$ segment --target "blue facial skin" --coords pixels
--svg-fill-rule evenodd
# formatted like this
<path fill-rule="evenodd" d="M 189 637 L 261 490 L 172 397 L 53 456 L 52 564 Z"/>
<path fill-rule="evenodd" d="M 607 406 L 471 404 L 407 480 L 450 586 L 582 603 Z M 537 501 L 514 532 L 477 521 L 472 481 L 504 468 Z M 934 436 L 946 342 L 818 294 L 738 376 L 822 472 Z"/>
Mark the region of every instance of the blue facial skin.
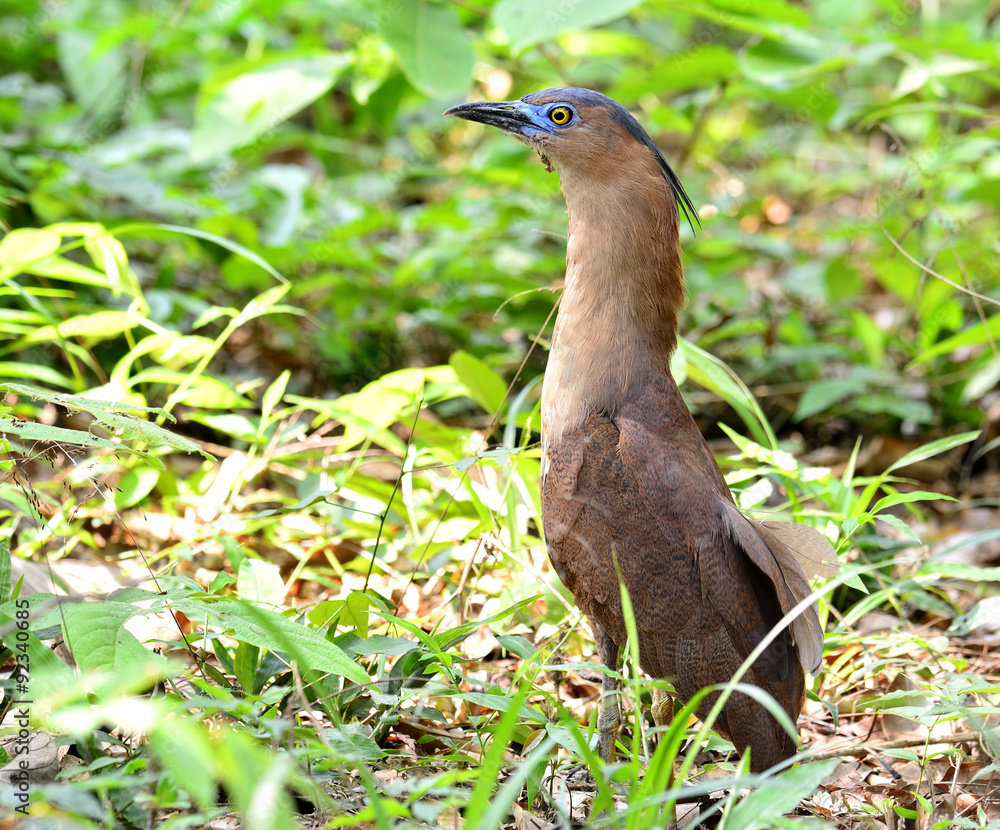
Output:
<path fill-rule="evenodd" d="M 523 103 L 518 107 L 538 130 L 551 134 L 555 134 L 560 130 L 570 127 L 576 123 L 577 117 L 575 109 L 565 102 L 557 102 L 540 106 Z M 559 124 L 552 120 L 551 114 L 556 110 L 562 108 L 572 113 L 570 119 L 564 123 Z M 529 134 L 530 127 L 526 127 L 525 135 Z"/>
<path fill-rule="evenodd" d="M 557 135 L 562 129 L 572 127 L 579 122 L 578 108 L 600 110 L 612 121 L 649 149 L 660 165 L 663 175 L 675 194 L 679 207 L 694 233 L 696 224 L 700 225 L 695 207 L 675 174 L 650 137 L 635 118 L 626 110 L 607 96 L 590 89 L 564 87 L 528 94 L 518 101 L 464 103 L 448 109 L 444 114 L 496 127 L 534 148 L 549 171 L 553 169 L 542 148 L 541 135 Z M 566 123 L 560 124 L 552 120 L 552 113 L 564 107 L 570 116 Z M 557 98 L 561 100 L 535 102 L 536 99 Z"/>
<path fill-rule="evenodd" d="M 553 134 L 564 128 L 574 125 L 577 120 L 576 110 L 569 104 L 564 102 L 553 102 L 538 106 L 523 100 L 517 101 L 461 104 L 447 110 L 445 114 L 496 127 L 513 137 L 522 138 L 529 138 L 538 132 Z M 568 110 L 571 116 L 565 124 L 556 124 L 551 117 L 551 112 L 561 108 Z"/>

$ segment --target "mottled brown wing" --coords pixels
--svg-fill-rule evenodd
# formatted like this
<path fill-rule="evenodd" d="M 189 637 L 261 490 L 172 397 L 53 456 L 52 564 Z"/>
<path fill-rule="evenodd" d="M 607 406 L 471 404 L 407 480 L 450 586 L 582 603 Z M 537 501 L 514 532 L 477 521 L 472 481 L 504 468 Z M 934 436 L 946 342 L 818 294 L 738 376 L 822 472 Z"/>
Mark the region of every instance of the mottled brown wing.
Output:
<path fill-rule="evenodd" d="M 794 522 L 766 520 L 758 524 L 758 531 L 770 547 L 772 538 L 786 546 L 800 566 L 807 577 L 818 576 L 827 579 L 834 578 L 841 568 L 835 550 L 827 538 L 819 531 L 812 527 Z"/>
<path fill-rule="evenodd" d="M 627 640 L 615 560 L 630 594 L 640 636 L 640 657 L 643 667 L 654 677 L 674 676 L 674 646 L 678 633 L 702 600 L 695 557 L 682 538 L 675 539 L 676 545 L 666 543 L 656 521 L 649 513 L 619 451 L 620 431 L 608 416 L 592 413 L 579 428 L 568 432 L 547 446 L 547 469 L 542 486 L 542 515 L 549 553 L 555 569 L 583 611 L 602 626 L 620 647 Z M 687 586 L 680 592 L 673 590 L 676 585 Z"/>
<path fill-rule="evenodd" d="M 653 386 L 649 396 L 626 405 L 616 420 L 619 427 L 619 454 L 638 492 L 646 514 L 659 531 L 666 556 L 677 556 L 677 539 L 684 539 L 684 547 L 692 551 L 700 585 L 701 604 L 710 606 L 721 621 L 739 659 L 734 666 L 717 665 L 715 682 L 724 682 L 794 602 L 778 562 L 736 507 L 712 456 L 671 380 L 667 379 Z M 760 680 L 781 681 L 787 677 L 787 649 L 779 642 L 758 661 L 756 668 L 765 675 Z"/>
<path fill-rule="evenodd" d="M 719 510 L 725 522 L 727 535 L 734 540 L 742 551 L 773 583 L 782 616 L 802 599 L 810 595 L 811 588 L 800 563 L 800 558 L 775 534 L 761 524 L 750 521 L 733 504 L 727 504 Z M 814 671 L 819 667 L 822 655 L 823 633 L 815 606 L 809 605 L 790 623 L 790 632 L 797 651 L 799 662 L 806 671 Z"/>
<path fill-rule="evenodd" d="M 634 607 L 642 668 L 654 676 L 674 678 L 681 697 L 687 699 L 704 686 L 728 681 L 747 655 L 793 603 L 779 563 L 735 506 L 719 470 L 670 377 L 653 384 L 641 401 L 628 401 L 614 418 L 593 412 L 582 425 L 550 443 L 542 497 L 543 517 L 551 559 L 581 608 L 622 646 L 626 638 L 612 550 Z M 794 745 L 763 708 L 746 696 L 733 696 L 718 723 L 740 749 L 753 745 L 754 768 L 763 768 L 794 752 Z M 801 707 L 803 676 L 786 631 L 765 652 L 744 679 L 770 692 L 795 720 Z"/>

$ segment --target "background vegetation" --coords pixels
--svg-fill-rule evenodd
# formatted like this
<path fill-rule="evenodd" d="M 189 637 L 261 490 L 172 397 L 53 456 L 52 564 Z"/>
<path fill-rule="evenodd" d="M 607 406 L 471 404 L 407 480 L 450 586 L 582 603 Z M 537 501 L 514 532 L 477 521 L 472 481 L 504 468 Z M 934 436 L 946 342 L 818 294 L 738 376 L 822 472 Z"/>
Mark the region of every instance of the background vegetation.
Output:
<path fill-rule="evenodd" d="M 230 808 L 249 826 L 294 827 L 296 812 L 343 827 L 665 826 L 678 798 L 702 820 L 735 826 L 999 826 L 996 639 L 1000 481 L 1000 313 L 1000 9 L 988 1 L 884 0 L 542 0 L 357 2 L 29 0 L 0 11 L 0 449 L 0 637 L 6 646 L 5 723 L 16 728 L 16 657 L 30 661 L 33 814 L 64 827 L 195 826 Z M 621 763 L 601 768 L 587 744 L 600 677 L 586 627 L 546 564 L 538 517 L 538 380 L 564 258 L 565 214 L 556 181 L 521 144 L 440 114 L 462 99 L 506 99 L 560 84 L 597 88 L 632 110 L 663 149 L 699 208 L 702 229 L 683 236 L 689 295 L 675 372 L 744 509 L 814 522 L 837 544 L 846 571 L 819 602 L 829 625 L 827 657 L 803 726 L 815 760 L 760 779 L 756 798 L 732 799 L 749 780 L 720 739 L 686 741 L 683 714 L 654 747 L 642 716 L 625 735 Z M 90 598 L 118 589 L 102 602 L 52 603 L 50 579 Z M 566 782 L 581 763 L 595 778 L 583 801 Z M 30 639 L 17 641 L 17 600 L 30 605 Z M 630 697 L 641 710 L 649 693 L 626 669 Z M 669 791 L 674 757 L 687 759 Z"/>

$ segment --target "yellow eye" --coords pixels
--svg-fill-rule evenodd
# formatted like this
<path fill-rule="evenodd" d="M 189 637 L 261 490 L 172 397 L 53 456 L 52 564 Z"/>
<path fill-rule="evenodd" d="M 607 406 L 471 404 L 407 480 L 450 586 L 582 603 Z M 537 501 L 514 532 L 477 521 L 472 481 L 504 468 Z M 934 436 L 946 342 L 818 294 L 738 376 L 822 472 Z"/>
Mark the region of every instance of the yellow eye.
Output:
<path fill-rule="evenodd" d="M 563 106 L 559 106 L 550 111 L 549 116 L 550 120 L 555 124 L 561 126 L 567 124 L 572 118 L 573 114 L 569 107 Z"/>

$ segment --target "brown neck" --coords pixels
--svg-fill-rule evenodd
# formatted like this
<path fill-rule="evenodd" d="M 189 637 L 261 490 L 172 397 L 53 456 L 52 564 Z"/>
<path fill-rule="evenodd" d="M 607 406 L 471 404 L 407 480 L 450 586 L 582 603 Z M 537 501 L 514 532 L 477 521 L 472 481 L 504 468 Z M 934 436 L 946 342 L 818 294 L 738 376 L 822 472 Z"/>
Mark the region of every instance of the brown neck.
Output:
<path fill-rule="evenodd" d="M 677 314 L 683 302 L 684 288 L 678 233 L 679 214 L 673 196 L 659 170 L 639 169 L 633 176 L 619 172 L 606 188 L 595 187 L 593 179 L 582 181 L 561 169 L 560 176 L 569 214 L 566 279 L 543 388 L 543 436 L 546 442 L 582 420 L 590 410 L 601 411 L 613 416 L 622 402 L 638 395 L 652 376 L 669 373 L 669 357 L 676 345 Z"/>

